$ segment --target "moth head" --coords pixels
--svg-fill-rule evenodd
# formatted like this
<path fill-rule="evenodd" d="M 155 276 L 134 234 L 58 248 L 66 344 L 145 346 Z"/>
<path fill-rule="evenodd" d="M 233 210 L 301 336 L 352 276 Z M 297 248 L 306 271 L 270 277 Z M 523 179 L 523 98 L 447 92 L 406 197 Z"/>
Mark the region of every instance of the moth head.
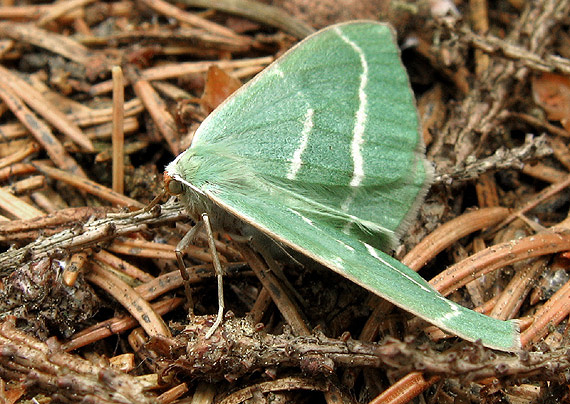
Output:
<path fill-rule="evenodd" d="M 164 174 L 164 184 L 166 192 L 167 192 L 172 195 L 179 195 L 183 193 L 184 191 L 184 185 L 179 181 L 171 176 L 166 172 Z"/>

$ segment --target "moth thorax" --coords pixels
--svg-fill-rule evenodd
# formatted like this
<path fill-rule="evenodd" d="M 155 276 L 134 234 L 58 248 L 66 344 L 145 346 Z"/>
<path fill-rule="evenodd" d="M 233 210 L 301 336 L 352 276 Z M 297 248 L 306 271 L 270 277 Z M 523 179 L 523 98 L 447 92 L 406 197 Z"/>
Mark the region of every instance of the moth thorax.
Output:
<path fill-rule="evenodd" d="M 201 220 L 201 215 L 204 213 L 208 214 L 212 228 L 216 231 L 225 231 L 231 233 L 245 234 L 244 229 L 249 226 L 241 220 L 230 213 L 224 210 L 204 195 L 199 193 L 188 187 L 184 186 L 184 192 L 178 196 L 184 204 L 189 215 L 196 221 Z"/>

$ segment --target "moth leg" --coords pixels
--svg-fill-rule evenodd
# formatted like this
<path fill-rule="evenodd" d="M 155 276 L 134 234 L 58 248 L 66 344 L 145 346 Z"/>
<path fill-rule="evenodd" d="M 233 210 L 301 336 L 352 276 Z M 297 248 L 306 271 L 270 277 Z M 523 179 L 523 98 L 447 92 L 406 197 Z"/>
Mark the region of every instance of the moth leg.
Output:
<path fill-rule="evenodd" d="M 223 272 L 217 251 L 215 246 L 215 242 L 209 218 L 207 214 L 203 213 L 201 217 L 206 229 L 208 242 L 212 257 L 217 280 L 218 302 L 218 311 L 215 322 L 205 335 L 205 339 L 209 339 L 221 323 L 223 318 L 224 307 L 223 288 Z"/>
<path fill-rule="evenodd" d="M 185 295 L 187 300 L 186 305 L 190 318 L 193 318 L 193 308 L 194 308 L 190 285 L 190 279 L 188 271 L 183 261 L 183 254 L 184 250 L 188 247 L 198 232 L 202 229 L 204 225 L 204 221 L 199 221 L 189 230 L 176 246 L 175 251 L 176 256 L 180 273 L 183 280 Z"/>

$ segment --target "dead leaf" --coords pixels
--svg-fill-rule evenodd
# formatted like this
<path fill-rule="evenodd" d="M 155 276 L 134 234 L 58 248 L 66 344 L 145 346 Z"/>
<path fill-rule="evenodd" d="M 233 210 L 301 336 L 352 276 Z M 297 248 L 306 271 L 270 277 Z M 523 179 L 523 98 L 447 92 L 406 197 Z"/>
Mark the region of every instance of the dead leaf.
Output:
<path fill-rule="evenodd" d="M 548 120 L 559 121 L 566 130 L 570 132 L 570 78 L 561 75 L 549 73 L 544 73 L 539 77 L 533 79 L 532 83 L 533 97 L 536 103 L 546 111 Z"/>
<path fill-rule="evenodd" d="M 240 87 L 241 87 L 241 82 L 216 66 L 211 66 L 208 70 L 205 88 L 202 97 L 202 104 L 208 113 L 212 111 L 226 99 L 230 95 Z"/>

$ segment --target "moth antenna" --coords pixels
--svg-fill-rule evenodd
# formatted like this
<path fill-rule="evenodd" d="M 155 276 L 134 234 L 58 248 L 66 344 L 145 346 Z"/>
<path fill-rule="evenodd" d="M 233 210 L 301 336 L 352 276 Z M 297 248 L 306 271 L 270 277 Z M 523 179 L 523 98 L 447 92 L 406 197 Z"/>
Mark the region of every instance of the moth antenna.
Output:
<path fill-rule="evenodd" d="M 121 213 L 115 213 L 111 212 L 106 215 L 109 217 L 119 217 L 123 218 L 130 217 L 134 217 L 140 214 L 147 213 L 151 211 L 155 206 L 157 206 L 161 199 L 165 196 L 166 192 L 164 190 L 157 194 L 149 204 L 142 208 L 131 211 L 127 213 L 119 212 Z"/>
<path fill-rule="evenodd" d="M 145 212 L 150 212 L 160 201 L 167 193 L 165 189 L 162 190 L 162 191 L 153 198 L 154 199 L 150 201 L 147 206 L 145 206 L 142 210 Z"/>

